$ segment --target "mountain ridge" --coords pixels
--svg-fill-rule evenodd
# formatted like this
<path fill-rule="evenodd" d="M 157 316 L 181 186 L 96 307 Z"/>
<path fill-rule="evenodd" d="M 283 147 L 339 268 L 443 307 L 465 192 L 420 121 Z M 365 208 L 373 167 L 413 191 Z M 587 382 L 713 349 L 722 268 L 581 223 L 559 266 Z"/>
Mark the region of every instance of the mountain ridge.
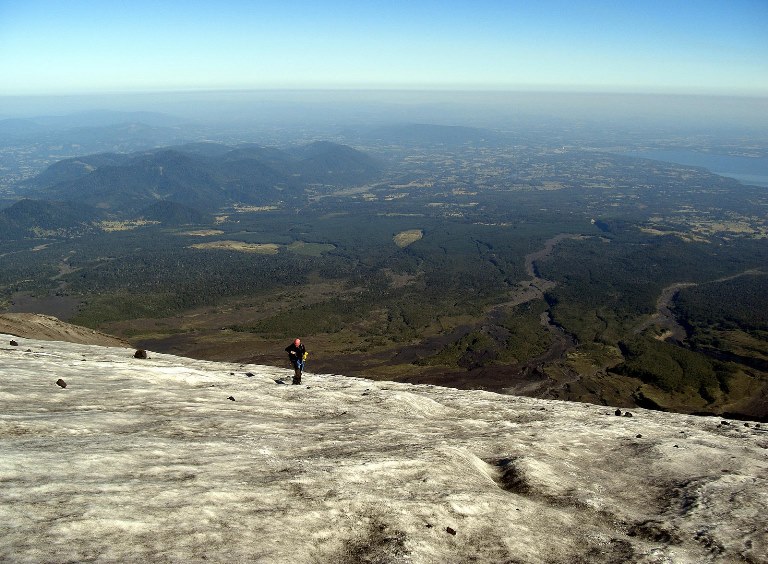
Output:
<path fill-rule="evenodd" d="M 0 332 L 8 333 L 18 337 L 40 340 L 60 341 L 75 344 L 87 344 L 92 345 L 130 347 L 129 343 L 124 340 L 102 332 L 72 324 L 64 322 L 55 317 L 47 315 L 30 313 L 1 313 L 0 318 Z"/>
<path fill-rule="evenodd" d="M 299 197 L 304 189 L 310 185 L 330 184 L 344 186 L 370 182 L 380 174 L 382 168 L 373 158 L 353 148 L 329 142 L 318 142 L 302 147 L 285 150 L 248 145 L 233 147 L 196 143 L 122 155 L 107 153 L 69 159 L 53 164 L 39 175 L 19 185 L 24 195 L 40 199 L 73 201 L 107 210 L 114 214 L 134 213 L 155 200 L 172 200 L 188 206 L 208 209 L 213 201 L 220 206 L 233 203 L 264 204 L 283 199 Z"/>
<path fill-rule="evenodd" d="M 102 219 L 103 215 L 100 211 L 89 206 L 77 203 L 41 200 L 23 199 L 0 211 L 0 233 L 4 235 L 23 236 L 32 232 L 49 231 L 81 232 L 92 228 L 94 222 Z"/>

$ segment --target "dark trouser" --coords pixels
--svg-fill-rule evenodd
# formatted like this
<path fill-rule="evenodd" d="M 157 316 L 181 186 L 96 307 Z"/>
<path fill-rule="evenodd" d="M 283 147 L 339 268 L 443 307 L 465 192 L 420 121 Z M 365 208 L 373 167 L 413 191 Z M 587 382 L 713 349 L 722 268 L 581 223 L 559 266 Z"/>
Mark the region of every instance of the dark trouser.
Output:
<path fill-rule="evenodd" d="M 302 363 L 297 361 L 292 363 L 294 370 L 294 374 L 292 382 L 293 385 L 301 384 L 302 368 L 303 368 Z"/>

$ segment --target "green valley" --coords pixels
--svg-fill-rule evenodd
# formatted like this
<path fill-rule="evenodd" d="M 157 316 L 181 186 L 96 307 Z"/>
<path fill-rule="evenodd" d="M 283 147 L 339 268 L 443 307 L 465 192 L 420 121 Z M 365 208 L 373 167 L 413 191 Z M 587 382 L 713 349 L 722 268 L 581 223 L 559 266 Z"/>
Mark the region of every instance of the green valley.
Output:
<path fill-rule="evenodd" d="M 26 197 L 67 198 L 68 204 L 22 201 L 1 210 L 0 287 L 5 311 L 40 311 L 129 339 L 138 347 L 201 358 L 282 365 L 284 344 L 299 335 L 311 352 L 308 370 L 616 405 L 765 418 L 768 414 L 767 272 L 768 192 L 699 169 L 589 150 L 513 145 L 499 138 L 487 143 L 473 138 L 449 147 L 366 141 L 353 149 L 332 143 L 285 151 L 260 147 L 190 146 L 118 158 L 80 159 L 93 165 L 61 167 L 26 184 Z M 153 206 L 148 184 L 169 190 L 163 207 Z M 129 186 L 137 203 L 123 207 Z"/>

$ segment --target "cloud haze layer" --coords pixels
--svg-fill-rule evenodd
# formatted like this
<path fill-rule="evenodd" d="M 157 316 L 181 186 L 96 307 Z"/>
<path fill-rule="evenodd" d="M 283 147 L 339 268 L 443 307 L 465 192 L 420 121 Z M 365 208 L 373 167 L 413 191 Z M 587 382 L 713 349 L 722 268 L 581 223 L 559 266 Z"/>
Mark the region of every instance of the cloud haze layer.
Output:
<path fill-rule="evenodd" d="M 17 338 L 20 346 L 9 346 L 11 335 L 0 335 L 1 412 L 0 417 L 0 561 L 106 561 L 413 562 L 698 562 L 762 561 L 768 550 L 767 435 L 757 424 L 636 410 L 631 417 L 616 417 L 612 408 L 307 373 L 304 386 L 283 385 L 291 371 L 270 367 L 206 362 L 152 353 L 147 360 L 133 359 L 132 350 Z"/>
<path fill-rule="evenodd" d="M 473 2 L 422 0 L 414 2 L 290 1 L 156 2 L 104 3 L 91 0 L 10 2 L 0 0 L 0 95 L 41 95 L 98 92 L 196 89 L 331 88 L 524 89 L 754 95 L 768 95 L 768 3 L 758 0 L 664 2 L 660 0 L 632 3 L 551 0 L 540 2 L 481 0 Z"/>

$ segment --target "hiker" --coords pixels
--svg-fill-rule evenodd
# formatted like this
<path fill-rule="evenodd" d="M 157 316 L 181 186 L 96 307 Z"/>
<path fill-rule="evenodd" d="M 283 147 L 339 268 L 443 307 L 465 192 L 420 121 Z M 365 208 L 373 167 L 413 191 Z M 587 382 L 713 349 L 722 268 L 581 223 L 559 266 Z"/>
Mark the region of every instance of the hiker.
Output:
<path fill-rule="evenodd" d="M 293 385 L 301 384 L 301 380 L 302 372 L 307 354 L 304 346 L 299 338 L 296 338 L 285 350 L 289 355 L 289 359 L 294 369 L 294 376 L 292 382 Z"/>

